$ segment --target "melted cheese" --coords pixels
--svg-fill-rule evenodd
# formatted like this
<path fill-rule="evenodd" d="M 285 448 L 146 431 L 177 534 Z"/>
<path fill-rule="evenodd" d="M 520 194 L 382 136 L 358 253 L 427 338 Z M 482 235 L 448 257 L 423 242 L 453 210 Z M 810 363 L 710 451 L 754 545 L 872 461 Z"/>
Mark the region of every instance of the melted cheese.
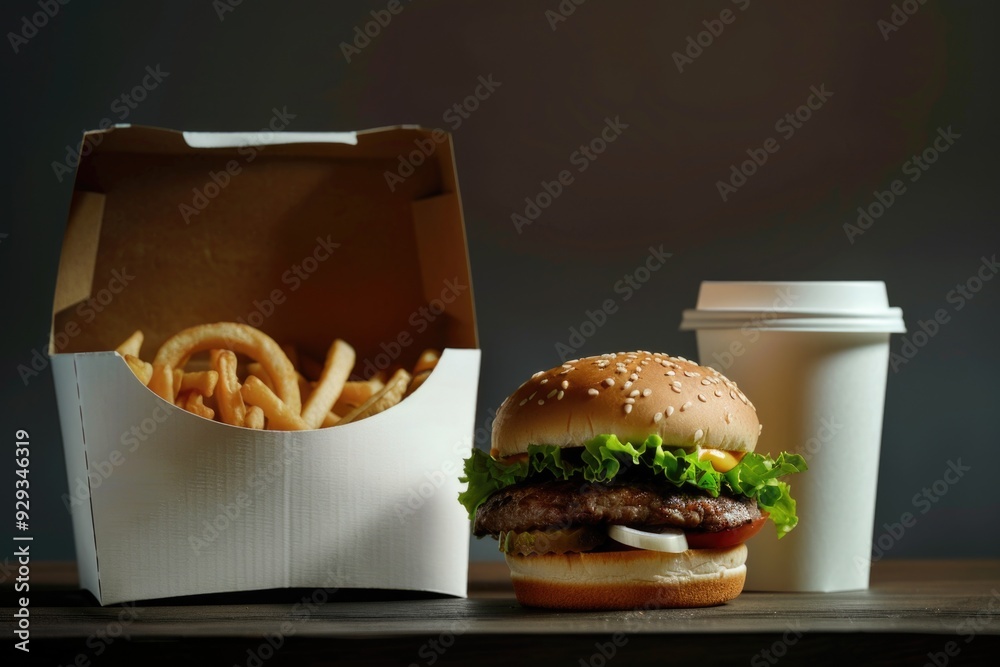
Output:
<path fill-rule="evenodd" d="M 699 448 L 699 460 L 708 460 L 716 471 L 723 473 L 727 472 L 736 466 L 743 457 L 744 452 L 731 452 L 710 448 Z"/>

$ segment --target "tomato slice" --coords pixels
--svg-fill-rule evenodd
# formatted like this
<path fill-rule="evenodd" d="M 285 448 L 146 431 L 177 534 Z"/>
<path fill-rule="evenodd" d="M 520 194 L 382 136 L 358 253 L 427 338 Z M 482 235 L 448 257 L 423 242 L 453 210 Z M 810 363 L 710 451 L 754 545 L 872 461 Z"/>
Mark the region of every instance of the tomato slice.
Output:
<path fill-rule="evenodd" d="M 759 531 L 767 520 L 767 515 L 762 517 L 750 523 L 740 527 L 717 532 L 701 532 L 689 531 L 685 533 L 690 549 L 728 548 L 745 542 Z"/>

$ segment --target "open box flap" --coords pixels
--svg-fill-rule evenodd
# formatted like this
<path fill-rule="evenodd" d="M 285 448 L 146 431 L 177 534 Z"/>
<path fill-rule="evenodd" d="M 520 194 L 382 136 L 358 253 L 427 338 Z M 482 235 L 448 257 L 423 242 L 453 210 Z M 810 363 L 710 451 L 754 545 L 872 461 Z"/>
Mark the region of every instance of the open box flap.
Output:
<path fill-rule="evenodd" d="M 101 137 L 78 167 L 77 200 L 104 204 L 76 208 L 66 240 L 76 229 L 98 230 L 99 244 L 66 242 L 62 260 L 64 266 L 93 266 L 89 291 L 83 279 L 58 281 L 53 333 L 77 326 L 81 330 L 55 352 L 80 352 L 112 349 L 136 328 L 144 329 L 147 357 L 167 337 L 182 328 L 209 321 L 242 321 L 260 328 L 281 342 L 295 342 L 308 354 L 321 360 L 334 336 L 355 345 L 360 363 L 386 357 L 407 366 L 425 347 L 476 347 L 477 338 L 466 242 L 450 141 L 444 132 L 399 128 L 354 133 L 357 145 L 323 142 L 215 148 L 191 148 L 181 132 L 136 126 L 87 134 Z M 403 182 L 386 182 L 421 140 L 435 150 Z"/>

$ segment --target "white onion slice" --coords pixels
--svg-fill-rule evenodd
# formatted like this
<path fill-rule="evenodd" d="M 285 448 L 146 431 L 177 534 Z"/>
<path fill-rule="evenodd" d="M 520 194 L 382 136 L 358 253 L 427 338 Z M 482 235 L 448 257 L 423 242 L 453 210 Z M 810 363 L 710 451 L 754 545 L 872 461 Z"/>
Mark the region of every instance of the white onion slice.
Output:
<path fill-rule="evenodd" d="M 611 539 L 631 547 L 669 553 L 680 553 L 688 550 L 688 544 L 683 531 L 677 528 L 665 527 L 656 532 L 649 532 L 624 526 L 613 525 L 609 527 L 608 535 Z"/>

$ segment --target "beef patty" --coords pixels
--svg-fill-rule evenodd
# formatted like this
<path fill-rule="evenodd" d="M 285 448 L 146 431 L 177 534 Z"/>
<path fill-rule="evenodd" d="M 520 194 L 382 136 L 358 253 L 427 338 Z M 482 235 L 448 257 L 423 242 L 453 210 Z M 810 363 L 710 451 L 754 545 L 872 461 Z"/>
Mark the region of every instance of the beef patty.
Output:
<path fill-rule="evenodd" d="M 738 498 L 722 495 L 714 498 L 706 494 L 682 490 L 672 485 L 649 482 L 630 483 L 626 482 L 589 483 L 576 481 L 543 481 L 509 486 L 491 495 L 477 510 L 473 530 L 476 535 L 498 535 L 500 531 L 525 531 L 598 524 L 635 526 L 664 525 L 715 532 L 746 525 L 762 516 L 754 498 Z"/>

